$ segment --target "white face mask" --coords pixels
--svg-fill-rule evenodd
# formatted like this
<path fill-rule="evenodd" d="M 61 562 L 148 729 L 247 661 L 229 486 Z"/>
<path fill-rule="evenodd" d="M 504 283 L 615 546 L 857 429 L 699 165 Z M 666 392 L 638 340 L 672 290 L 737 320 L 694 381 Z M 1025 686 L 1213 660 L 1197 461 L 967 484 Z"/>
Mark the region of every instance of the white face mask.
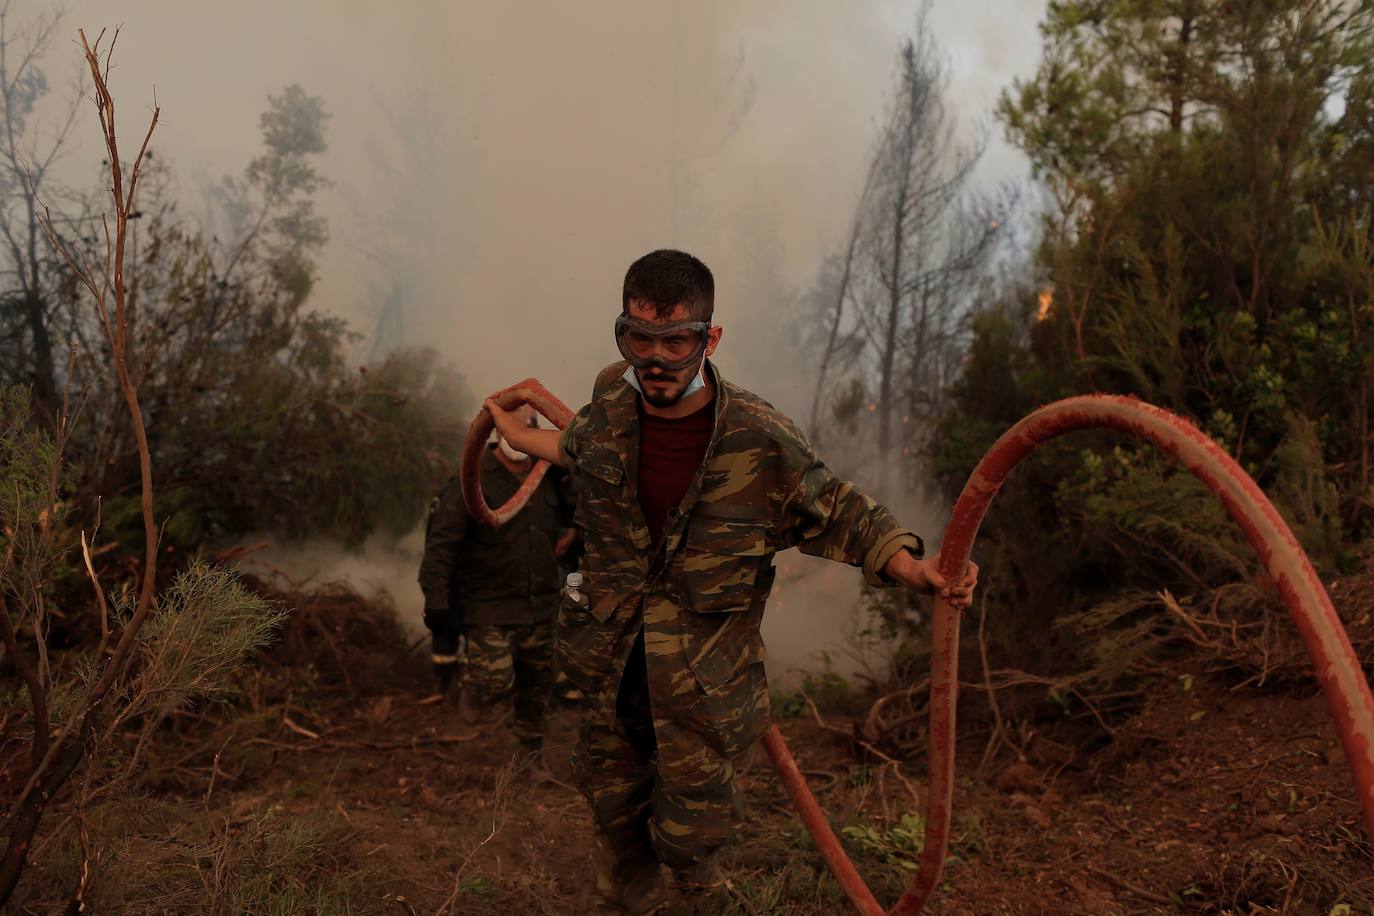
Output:
<path fill-rule="evenodd" d="M 696 392 L 705 388 L 703 373 L 704 369 L 704 362 L 697 372 L 678 400 L 684 399 Z M 643 389 L 633 366 L 629 366 L 622 377 L 639 393 L 643 395 Z"/>
<path fill-rule="evenodd" d="M 504 437 L 498 436 L 497 441 L 498 448 L 505 454 L 507 458 L 516 463 L 521 463 L 528 459 L 527 453 L 516 450 L 511 446 Z"/>

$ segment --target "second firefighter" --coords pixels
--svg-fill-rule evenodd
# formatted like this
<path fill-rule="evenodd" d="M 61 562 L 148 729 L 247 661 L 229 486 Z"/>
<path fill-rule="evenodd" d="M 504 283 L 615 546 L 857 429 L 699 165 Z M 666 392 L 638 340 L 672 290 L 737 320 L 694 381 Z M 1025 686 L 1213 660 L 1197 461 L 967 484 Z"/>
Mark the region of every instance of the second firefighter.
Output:
<path fill-rule="evenodd" d="M 466 643 L 466 670 L 459 712 L 470 725 L 479 721 L 484 710 L 514 697 L 514 732 L 526 752 L 537 754 L 541 748 L 554 673 L 554 622 L 561 582 L 558 559 L 573 544 L 572 509 L 566 473 L 551 467 L 523 510 L 505 525 L 493 529 L 474 520 L 464 501 L 458 477 L 452 479 L 434 503 L 428 519 L 419 579 L 425 600 L 425 624 L 431 631 L 441 691 L 445 689 L 461 643 Z M 499 437 L 482 451 L 480 478 L 484 494 L 497 506 L 513 495 L 533 468 L 533 461 Z M 526 411 L 526 424 L 537 426 L 533 411 Z"/>

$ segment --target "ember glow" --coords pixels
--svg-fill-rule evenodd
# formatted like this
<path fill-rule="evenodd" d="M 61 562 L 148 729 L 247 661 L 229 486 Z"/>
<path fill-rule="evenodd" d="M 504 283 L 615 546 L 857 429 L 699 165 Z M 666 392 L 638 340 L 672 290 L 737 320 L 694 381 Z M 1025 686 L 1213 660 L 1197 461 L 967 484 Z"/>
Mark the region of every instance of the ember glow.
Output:
<path fill-rule="evenodd" d="M 1049 289 L 1043 289 L 1038 295 L 1038 308 L 1036 318 L 1037 322 L 1046 320 L 1050 315 L 1053 302 L 1053 292 Z"/>

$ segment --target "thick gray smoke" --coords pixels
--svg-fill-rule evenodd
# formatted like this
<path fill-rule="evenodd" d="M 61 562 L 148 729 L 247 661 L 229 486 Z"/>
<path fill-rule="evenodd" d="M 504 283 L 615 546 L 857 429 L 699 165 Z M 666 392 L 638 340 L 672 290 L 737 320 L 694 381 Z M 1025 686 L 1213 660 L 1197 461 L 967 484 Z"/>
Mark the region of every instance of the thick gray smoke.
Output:
<path fill-rule="evenodd" d="M 67 4 L 66 31 L 122 25 L 113 84 L 125 134 L 144 123 L 154 90 L 165 115 L 155 145 L 173 164 L 188 198 L 202 182 L 240 172 L 259 146 L 257 119 L 268 95 L 295 81 L 325 99 L 330 147 L 319 166 L 334 183 L 318 200 L 333 236 L 322 260 L 315 302 L 371 334 L 387 302 L 386 341 L 434 346 L 461 368 L 478 394 L 534 374 L 574 407 L 585 401 L 594 372 L 615 357 L 610 331 L 624 269 L 636 256 L 659 246 L 678 246 L 701 256 L 717 274 L 718 318 L 727 332 L 717 359 L 725 373 L 795 416 L 805 416 L 811 371 L 805 358 L 786 347 L 800 294 L 814 281 L 822 258 L 841 244 L 892 81 L 898 46 L 916 21 L 916 0 L 840 4 L 825 0 L 714 0 L 710 2 L 615 0 L 529 5 L 431 0 L 380 4 L 367 0 L 243 0 L 230 4 L 183 3 L 178 0 L 81 0 Z M 952 101 L 966 125 L 987 118 L 998 91 L 1035 65 L 1043 0 L 971 4 L 937 0 L 930 21 L 952 58 Z M 784 590 L 770 623 L 777 655 L 799 662 L 805 645 L 783 650 L 805 612 L 845 617 L 843 610 L 794 599 Z M 100 152 L 87 110 L 67 165 L 75 177 L 92 174 Z M 998 140 L 985 158 L 983 179 L 991 181 L 1021 173 L 1024 165 Z M 842 571 L 822 593 L 851 603 L 858 575 Z M 60 44 L 47 65 L 52 83 L 65 83 L 64 54 L 75 69 L 76 50 Z M 915 517 L 907 523 L 928 533 L 937 519 Z"/>

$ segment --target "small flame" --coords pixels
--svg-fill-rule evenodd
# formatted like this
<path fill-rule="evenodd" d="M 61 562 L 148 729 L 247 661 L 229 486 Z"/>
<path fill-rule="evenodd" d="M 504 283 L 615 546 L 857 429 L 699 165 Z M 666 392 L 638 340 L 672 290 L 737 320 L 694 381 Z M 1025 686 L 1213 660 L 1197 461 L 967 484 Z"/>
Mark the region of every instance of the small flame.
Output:
<path fill-rule="evenodd" d="M 1053 302 L 1053 292 L 1049 289 L 1043 289 L 1038 295 L 1038 307 L 1036 321 L 1045 321 L 1050 315 L 1051 309 Z"/>
<path fill-rule="evenodd" d="M 866 409 L 870 412 L 876 412 L 877 407 L 876 403 L 869 403 Z"/>

